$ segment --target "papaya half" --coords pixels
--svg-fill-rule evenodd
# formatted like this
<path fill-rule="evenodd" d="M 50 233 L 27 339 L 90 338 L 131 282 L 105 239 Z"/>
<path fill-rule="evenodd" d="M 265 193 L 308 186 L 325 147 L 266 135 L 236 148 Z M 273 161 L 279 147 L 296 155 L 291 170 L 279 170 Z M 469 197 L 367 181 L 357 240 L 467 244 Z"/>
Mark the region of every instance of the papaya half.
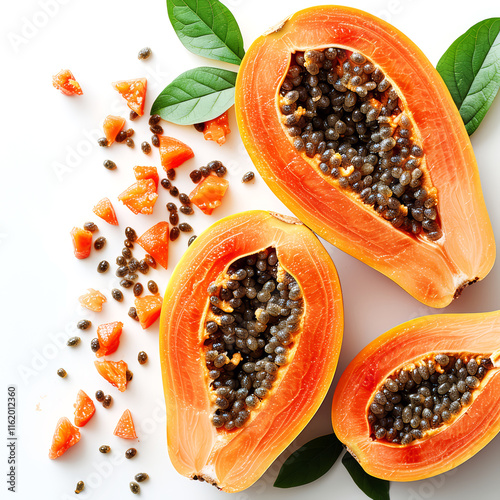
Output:
<path fill-rule="evenodd" d="M 160 323 L 160 354 L 167 413 L 167 439 L 170 458 L 178 473 L 190 478 L 206 481 L 227 492 L 237 492 L 253 484 L 302 430 L 319 407 L 332 381 L 340 351 L 343 328 L 343 311 L 340 285 L 334 264 L 314 233 L 296 219 L 262 211 L 251 211 L 236 214 L 216 222 L 192 243 L 174 270 L 165 294 Z"/>
<path fill-rule="evenodd" d="M 370 475 L 393 481 L 412 481 L 431 477 L 458 466 L 483 448 L 500 431 L 500 311 L 490 313 L 441 315 L 423 317 L 405 323 L 380 336 L 359 353 L 349 365 L 340 379 L 334 395 L 332 407 L 332 422 L 336 435 Z"/>
<path fill-rule="evenodd" d="M 495 241 L 483 197 L 475 157 L 460 115 L 442 79 L 419 48 L 393 26 L 363 11 L 341 6 L 319 6 L 300 11 L 257 39 L 247 51 L 238 73 L 235 106 L 240 133 L 247 150 L 261 176 L 282 202 L 303 222 L 326 240 L 389 277 L 422 303 L 434 307 L 445 307 L 469 285 L 485 277 L 493 265 L 495 257 Z"/>

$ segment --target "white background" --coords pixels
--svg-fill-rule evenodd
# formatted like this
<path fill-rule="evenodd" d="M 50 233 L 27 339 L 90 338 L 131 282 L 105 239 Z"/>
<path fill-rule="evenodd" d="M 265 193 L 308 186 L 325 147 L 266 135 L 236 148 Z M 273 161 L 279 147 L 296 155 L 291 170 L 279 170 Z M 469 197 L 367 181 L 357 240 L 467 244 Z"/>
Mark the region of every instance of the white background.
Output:
<path fill-rule="evenodd" d="M 90 314 L 79 306 L 77 298 L 90 286 L 107 293 L 118 283 L 112 272 L 97 275 L 96 266 L 103 257 L 112 262 L 121 248 L 124 226 L 131 225 L 140 233 L 168 215 L 164 205 L 172 199 L 162 187 L 153 216 L 135 216 L 115 199 L 133 181 L 132 167 L 138 164 L 159 166 L 158 150 L 146 158 L 137 145 L 150 137 L 146 117 L 134 122 L 136 150 L 118 144 L 107 150 L 96 145 L 104 117 L 111 113 L 129 117 L 126 105 L 110 84 L 113 80 L 148 77 L 147 110 L 163 87 L 184 70 L 213 63 L 191 54 L 178 41 L 170 25 L 164 0 L 95 0 L 27 0 L 11 3 L 1 17 L 2 78 L 1 82 L 2 172 L 0 206 L 1 303 L 2 365 L 0 436 L 6 436 L 6 387 L 12 383 L 18 387 L 18 467 L 17 498 L 74 498 L 75 483 L 82 478 L 88 486 L 79 498 L 129 498 L 128 482 L 141 470 L 150 473 L 150 480 L 142 485 L 143 498 L 173 497 L 213 499 L 225 496 L 214 488 L 179 476 L 169 462 L 166 449 L 165 421 L 157 344 L 158 325 L 144 331 L 126 315 L 132 295 L 121 305 L 110 299 L 101 314 Z M 325 243 L 338 268 L 345 300 L 345 335 L 337 377 L 361 348 L 391 327 L 418 316 L 440 312 L 420 304 L 385 277 Z M 345 2 L 385 18 L 411 38 L 435 64 L 451 42 L 479 20 L 499 15 L 490 1 L 456 1 L 452 2 L 387 0 L 359 1 Z M 213 159 L 221 159 L 229 169 L 230 189 L 222 206 L 210 218 L 198 212 L 190 220 L 197 234 L 217 219 L 240 210 L 263 208 L 288 213 L 259 177 L 249 186 L 239 182 L 244 172 L 254 169 L 239 139 L 233 108 L 230 112 L 232 132 L 223 148 L 205 141 L 192 127 L 184 128 L 164 123 L 165 132 L 190 144 L 197 156 L 179 169 L 176 183 L 183 192 L 193 188 L 187 173 Z M 500 443 L 498 438 L 457 470 L 427 481 L 391 485 L 391 499 L 466 499 L 480 494 L 498 499 L 498 470 Z M 333 387 L 317 415 L 294 443 L 252 488 L 232 496 L 239 499 L 364 498 L 340 463 L 317 482 L 297 489 L 282 490 L 271 487 L 282 462 L 294 449 L 314 437 L 331 432 L 330 413 Z M 500 232 L 500 183 L 499 146 L 500 102 L 498 98 L 472 140 L 479 166 L 486 201 L 497 237 Z M 126 323 L 117 357 L 127 360 L 135 378 L 123 395 L 103 381 L 92 366 L 94 356 L 88 346 L 98 324 L 119 319 Z M 57 419 L 65 414 L 72 419 L 77 390 L 82 389 L 92 396 L 99 387 L 114 397 L 113 407 L 106 411 L 98 403 L 96 415 L 83 430 L 81 442 L 56 462 L 46 456 Z M 262 32 L 296 10 L 316 3 L 309 0 L 225 0 L 241 26 L 246 48 Z M 466 290 L 462 297 L 442 312 L 478 312 L 498 309 L 499 266 L 483 281 Z M 93 219 L 108 239 L 107 247 L 83 262 L 73 258 L 69 230 Z M 132 410 L 140 440 L 135 444 L 139 454 L 131 461 L 122 458 L 129 444 L 111 434 L 124 408 Z M 68 99 L 52 87 L 51 76 L 62 68 L 71 68 L 85 95 Z M 172 244 L 168 271 L 152 270 L 147 279 L 155 279 L 163 293 L 171 271 L 187 246 L 187 234 Z M 92 216 L 92 205 L 106 195 L 116 207 L 120 228 L 112 227 Z M 74 349 L 64 346 L 64 340 L 74 334 L 76 322 L 86 316 L 95 324 L 90 332 L 80 332 L 83 343 Z M 4 440 L 0 448 L 1 498 L 8 498 L 5 479 L 7 452 Z M 138 50 L 149 45 L 155 54 L 146 62 L 137 60 Z M 138 366 L 136 355 L 142 348 L 151 356 L 148 365 Z M 119 170 L 111 172 L 101 166 L 106 157 L 115 160 Z M 101 455 L 97 448 L 104 443 L 112 447 L 111 455 Z M 59 378 L 55 371 L 62 366 L 69 372 L 66 379 Z"/>

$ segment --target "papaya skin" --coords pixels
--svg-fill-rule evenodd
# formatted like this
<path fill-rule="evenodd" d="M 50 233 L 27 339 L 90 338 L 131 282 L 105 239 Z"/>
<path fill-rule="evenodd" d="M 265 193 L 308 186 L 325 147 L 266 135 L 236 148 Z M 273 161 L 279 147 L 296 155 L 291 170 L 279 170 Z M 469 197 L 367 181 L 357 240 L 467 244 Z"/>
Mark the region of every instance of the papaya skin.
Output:
<path fill-rule="evenodd" d="M 167 412 L 167 437 L 169 456 L 178 473 L 193 479 L 202 478 L 226 492 L 237 492 L 249 487 L 263 474 L 273 461 L 296 437 L 316 412 L 327 392 L 333 378 L 341 346 L 343 327 L 343 310 L 340 286 L 335 268 L 326 251 L 312 232 L 296 219 L 262 211 L 248 211 L 229 216 L 214 224 L 192 243 L 175 269 L 166 290 L 160 322 L 160 355 Z M 276 248 L 279 262 L 299 283 L 303 292 L 304 307 L 303 326 L 294 341 L 295 351 L 289 363 L 280 369 L 269 395 L 251 415 L 250 419 L 242 428 L 231 431 L 216 429 L 209 418 L 213 410 L 209 392 L 209 381 L 204 358 L 205 319 L 208 307 L 208 285 L 224 272 L 231 262 L 245 255 L 250 255 L 269 247 Z"/>
<path fill-rule="evenodd" d="M 367 473 L 376 477 L 393 481 L 412 481 L 431 477 L 449 470 L 461 464 L 483 448 L 500 430 L 500 311 L 487 313 L 438 315 L 422 317 L 405 323 L 380 336 L 359 353 L 349 365 L 340 379 L 334 395 L 332 407 L 332 422 L 335 433 L 360 463 Z M 494 366 L 482 381 L 479 390 L 473 394 L 473 402 L 461 412 L 457 419 L 440 427 L 431 435 L 406 446 L 397 445 L 371 439 L 367 417 L 368 407 L 377 389 L 384 380 L 396 370 L 408 363 L 429 354 L 460 353 L 482 354 L 490 356 Z"/>
<path fill-rule="evenodd" d="M 477 166 L 470 141 L 458 111 L 441 77 L 417 46 L 391 25 L 363 11 L 341 6 L 321 6 L 301 10 L 256 40 L 248 50 L 240 67 L 236 84 L 236 115 L 241 136 L 248 152 L 261 176 L 281 201 L 303 222 L 326 240 L 389 277 L 419 301 L 431 307 L 444 308 L 469 285 L 485 277 L 493 266 L 496 251 L 493 233 L 483 198 Z M 278 102 L 279 90 L 289 67 L 291 52 L 324 48 L 330 46 L 361 52 L 383 71 L 401 96 L 406 114 L 411 118 L 425 154 L 423 164 L 438 194 L 438 209 L 443 237 L 433 243 L 422 236 L 415 237 L 397 229 L 350 193 L 337 187 L 314 170 L 310 159 L 295 150 L 280 121 Z"/>

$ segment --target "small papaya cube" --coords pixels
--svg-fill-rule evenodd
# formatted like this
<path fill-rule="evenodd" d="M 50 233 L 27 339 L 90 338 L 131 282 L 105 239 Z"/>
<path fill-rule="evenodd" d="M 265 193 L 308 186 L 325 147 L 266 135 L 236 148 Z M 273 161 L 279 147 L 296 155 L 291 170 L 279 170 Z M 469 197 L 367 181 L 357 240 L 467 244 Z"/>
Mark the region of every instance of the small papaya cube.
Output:
<path fill-rule="evenodd" d="M 104 198 L 98 202 L 93 208 L 94 213 L 105 221 L 112 225 L 118 225 L 117 217 L 111 202 L 108 198 Z"/>
<path fill-rule="evenodd" d="M 156 167 L 152 166 L 134 166 L 134 173 L 136 180 L 152 179 L 155 183 L 157 189 L 158 188 L 159 178 L 158 172 Z"/>
<path fill-rule="evenodd" d="M 154 258 L 156 262 L 163 266 L 166 270 L 168 267 L 169 231 L 169 224 L 165 221 L 161 221 L 153 226 L 140 236 L 136 241 L 138 245 L 139 245 Z"/>
<path fill-rule="evenodd" d="M 134 424 L 130 410 L 126 409 L 122 415 L 114 430 L 113 435 L 126 439 L 136 439 L 137 437 Z"/>
<path fill-rule="evenodd" d="M 231 131 L 229 127 L 228 116 L 227 111 L 218 117 L 212 120 L 205 122 L 203 132 L 205 140 L 215 141 L 219 146 L 225 143 L 226 137 Z"/>
<path fill-rule="evenodd" d="M 135 214 L 152 214 L 154 206 L 158 197 L 155 183 L 153 179 L 144 179 L 136 182 L 119 195 L 118 199 Z"/>
<path fill-rule="evenodd" d="M 49 451 L 49 458 L 54 459 L 58 458 L 79 441 L 81 436 L 78 428 L 72 425 L 67 417 L 61 417 L 57 423 L 53 437 L 51 447 Z"/>
<path fill-rule="evenodd" d="M 119 348 L 120 337 L 122 333 L 123 323 L 117 321 L 104 324 L 98 326 L 97 331 L 97 335 L 99 342 L 99 348 L 95 355 L 98 357 L 102 357 L 113 353 Z"/>
<path fill-rule="evenodd" d="M 140 79 L 125 80 L 114 82 L 111 85 L 126 99 L 128 107 L 140 116 L 144 114 L 145 99 L 147 87 L 147 78 L 138 78 Z"/>
<path fill-rule="evenodd" d="M 125 124 L 126 120 L 123 118 L 118 116 L 108 115 L 104 121 L 103 128 L 107 141 L 107 145 L 110 147 L 115 140 L 118 134 L 123 128 Z"/>
<path fill-rule="evenodd" d="M 95 413 L 95 406 L 92 400 L 83 390 L 79 390 L 75 406 L 74 419 L 75 425 L 79 427 L 85 426 Z"/>
<path fill-rule="evenodd" d="M 135 299 L 134 303 L 139 321 L 143 329 L 146 329 L 154 323 L 159 317 L 161 312 L 162 302 L 163 302 L 162 297 L 158 294 L 153 295 L 147 295 L 143 297 L 139 297 Z"/>
<path fill-rule="evenodd" d="M 190 200 L 194 204 L 207 215 L 211 215 L 214 209 L 221 205 L 223 196 L 224 196 L 229 186 L 229 181 L 226 180 L 215 175 L 210 175 L 201 181 L 189 195 Z"/>
<path fill-rule="evenodd" d="M 82 95 L 83 92 L 79 84 L 75 79 L 72 73 L 69 69 L 63 69 L 52 77 L 53 86 L 64 94 L 69 96 L 76 95 Z"/>
<path fill-rule="evenodd" d="M 115 387 L 117 387 L 120 392 L 125 392 L 127 385 L 127 378 L 126 373 L 128 368 L 127 364 L 122 360 L 116 362 L 108 360 L 102 361 L 95 361 L 94 363 L 97 370 L 100 375 L 112 385 Z"/>
<path fill-rule="evenodd" d="M 86 308 L 95 312 L 99 312 L 102 311 L 102 307 L 103 303 L 107 301 L 106 297 L 102 293 L 95 289 L 89 288 L 87 293 L 79 297 L 79 301 L 82 306 Z"/>
<path fill-rule="evenodd" d="M 166 136 L 159 136 L 160 146 L 159 145 L 160 152 L 160 156 L 162 167 L 167 171 L 170 169 L 178 167 L 186 161 L 195 156 L 191 148 L 182 142 L 174 138 Z"/>
<path fill-rule="evenodd" d="M 74 227 L 70 232 L 74 249 L 74 254 L 76 258 L 81 259 L 88 258 L 91 252 L 92 242 L 92 232 L 76 227 Z"/>

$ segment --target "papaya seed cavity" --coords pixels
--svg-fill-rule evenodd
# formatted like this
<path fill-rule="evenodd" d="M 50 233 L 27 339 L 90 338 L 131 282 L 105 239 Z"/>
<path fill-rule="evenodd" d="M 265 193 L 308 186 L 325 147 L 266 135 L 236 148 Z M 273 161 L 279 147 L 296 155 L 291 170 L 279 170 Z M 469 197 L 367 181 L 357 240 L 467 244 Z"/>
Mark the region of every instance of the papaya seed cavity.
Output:
<path fill-rule="evenodd" d="M 303 313 L 302 291 L 296 280 L 281 267 L 275 249 L 270 248 L 253 255 L 241 258 L 231 264 L 224 275 L 208 286 L 209 308 L 205 324 L 204 356 L 209 380 L 209 388 L 215 408 L 211 416 L 212 423 L 215 427 L 229 431 L 244 426 L 251 414 L 269 395 L 281 367 L 286 365 L 291 359 L 294 340 L 300 330 Z"/>
<path fill-rule="evenodd" d="M 403 100 L 381 69 L 359 52 L 353 52 L 340 48 L 330 47 L 322 50 L 308 50 L 292 54 L 289 69 L 279 91 L 278 104 L 283 125 L 296 151 L 308 158 L 318 173 L 368 206 L 397 228 L 415 236 L 422 235 L 433 242 L 442 237 L 437 206 L 437 193 L 425 168 L 424 150 L 411 118 L 411 113 L 405 109 Z"/>

